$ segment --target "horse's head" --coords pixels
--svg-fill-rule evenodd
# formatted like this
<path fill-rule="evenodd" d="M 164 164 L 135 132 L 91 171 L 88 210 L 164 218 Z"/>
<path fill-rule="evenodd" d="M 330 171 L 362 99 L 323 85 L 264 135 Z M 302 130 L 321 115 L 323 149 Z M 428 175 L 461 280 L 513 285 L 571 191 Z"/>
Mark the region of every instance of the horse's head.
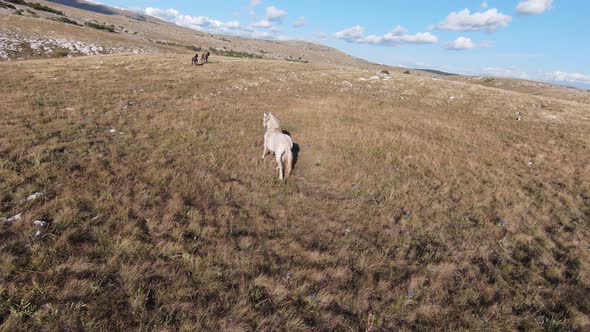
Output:
<path fill-rule="evenodd" d="M 263 127 L 268 130 L 273 129 L 280 129 L 280 124 L 277 118 L 269 112 L 270 113 L 264 113 L 263 118 Z"/>

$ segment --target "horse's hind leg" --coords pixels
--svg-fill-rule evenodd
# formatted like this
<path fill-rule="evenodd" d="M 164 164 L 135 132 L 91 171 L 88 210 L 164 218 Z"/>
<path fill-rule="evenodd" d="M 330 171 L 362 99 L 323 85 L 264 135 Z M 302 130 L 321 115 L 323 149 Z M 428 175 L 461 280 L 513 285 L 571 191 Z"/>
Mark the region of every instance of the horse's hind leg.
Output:
<path fill-rule="evenodd" d="M 283 168 L 282 157 L 283 153 L 276 153 L 275 156 L 276 156 L 276 160 L 278 164 L 279 175 L 279 179 L 282 180 L 284 179 L 283 174 Z"/>
<path fill-rule="evenodd" d="M 264 144 L 264 148 L 262 156 L 262 158 L 263 160 L 268 152 L 268 150 L 266 144 Z"/>

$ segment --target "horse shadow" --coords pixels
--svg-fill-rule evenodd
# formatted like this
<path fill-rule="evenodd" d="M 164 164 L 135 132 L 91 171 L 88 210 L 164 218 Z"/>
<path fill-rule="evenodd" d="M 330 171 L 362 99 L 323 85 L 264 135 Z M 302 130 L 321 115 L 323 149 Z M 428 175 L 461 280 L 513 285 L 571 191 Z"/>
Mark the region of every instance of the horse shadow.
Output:
<path fill-rule="evenodd" d="M 300 146 L 294 142 L 292 147 L 293 159 L 292 167 L 294 170 L 297 163 L 300 150 Z M 292 138 L 292 137 L 289 131 L 286 130 L 282 130 L 282 133 Z"/>

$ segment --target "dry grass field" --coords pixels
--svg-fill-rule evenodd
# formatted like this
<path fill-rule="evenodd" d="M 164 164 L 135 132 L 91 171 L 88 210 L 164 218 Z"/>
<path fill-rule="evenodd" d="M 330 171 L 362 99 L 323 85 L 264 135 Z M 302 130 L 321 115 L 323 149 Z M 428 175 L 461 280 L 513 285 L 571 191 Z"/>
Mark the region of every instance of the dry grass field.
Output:
<path fill-rule="evenodd" d="M 590 205 L 590 105 L 566 99 L 548 98 L 469 84 L 394 73 L 391 78 L 371 79 L 376 71 L 309 63 L 212 57 L 210 65 L 190 67 L 190 57 L 169 55 L 119 55 L 0 63 L 0 218 L 21 214 L 21 220 L 0 223 L 0 330 L 25 330 L 380 331 L 403 330 L 590 330 Z M 272 156 L 262 160 L 262 114 L 269 111 L 278 116 L 297 144 L 298 156 L 293 175 L 284 184 L 278 181 Z M 35 219 L 49 222 L 47 228 L 34 225 Z M 517 110 L 524 115 L 521 121 L 514 120 Z M 44 195 L 27 200 L 36 191 Z"/>

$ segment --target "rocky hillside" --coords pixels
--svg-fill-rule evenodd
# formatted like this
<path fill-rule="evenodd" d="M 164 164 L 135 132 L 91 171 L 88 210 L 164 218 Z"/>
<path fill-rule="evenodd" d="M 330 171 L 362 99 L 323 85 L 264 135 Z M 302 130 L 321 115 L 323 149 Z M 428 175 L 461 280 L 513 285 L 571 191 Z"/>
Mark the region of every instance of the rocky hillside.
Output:
<path fill-rule="evenodd" d="M 239 57 L 279 59 L 295 62 L 305 62 L 327 63 L 340 65 L 371 66 L 368 62 L 347 55 L 333 48 L 302 41 L 274 41 L 218 35 L 201 32 L 186 28 L 148 16 L 100 5 L 74 0 L 40 1 L 40 6 L 31 7 L 31 3 L 19 0 L 1 0 L 0 5 L 0 59 L 20 59 L 74 55 L 87 55 L 121 53 L 188 53 L 204 49 L 212 50 L 215 54 Z"/>

